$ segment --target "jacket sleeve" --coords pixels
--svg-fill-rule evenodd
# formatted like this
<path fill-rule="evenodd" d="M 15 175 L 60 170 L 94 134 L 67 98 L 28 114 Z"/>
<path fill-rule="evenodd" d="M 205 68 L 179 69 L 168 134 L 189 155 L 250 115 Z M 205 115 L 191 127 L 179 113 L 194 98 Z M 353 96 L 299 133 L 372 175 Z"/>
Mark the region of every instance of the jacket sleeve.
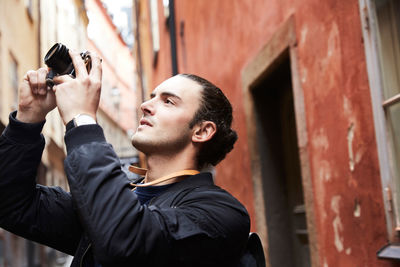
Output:
<path fill-rule="evenodd" d="M 209 249 L 207 240 L 218 238 L 217 233 L 221 236 L 230 234 L 221 230 L 222 225 L 210 223 L 219 220 L 210 216 L 218 217 L 208 208 L 216 205 L 212 200 L 204 201 L 201 207 L 196 200 L 188 200 L 182 207 L 159 208 L 151 205 L 147 206 L 140 205 L 135 193 L 131 191 L 128 179 L 121 169 L 120 163 L 110 144 L 106 143 L 101 127 L 97 125 L 85 125 L 73 129 L 67 132 L 65 139 L 68 154 L 64 164 L 72 195 L 77 207 L 83 226 L 91 239 L 95 258 L 104 266 L 131 266 L 134 261 L 139 266 L 164 266 L 172 257 L 176 260 L 176 248 L 185 248 L 185 240 L 192 238 L 199 239 L 197 243 L 191 242 L 190 251 L 196 250 L 196 245 Z M 249 230 L 244 227 L 246 233 L 242 235 L 246 238 Z M 233 225 L 228 231 L 238 229 Z M 236 220 L 232 217 L 231 222 L 244 220 Z M 218 254 L 218 246 L 214 249 Z M 221 219 L 226 215 L 220 214 Z M 181 258 L 187 256 L 182 254 Z"/>
<path fill-rule="evenodd" d="M 44 138 L 40 133 L 45 122 L 31 124 L 19 122 L 15 119 L 16 111 L 10 115 L 10 122 L 0 137 L 0 227 L 20 236 L 49 246 L 66 253 L 73 254 L 78 244 L 81 233 L 81 229 L 74 210 L 72 206 L 71 195 L 58 187 L 47 187 L 36 184 L 36 177 L 45 143 Z"/>

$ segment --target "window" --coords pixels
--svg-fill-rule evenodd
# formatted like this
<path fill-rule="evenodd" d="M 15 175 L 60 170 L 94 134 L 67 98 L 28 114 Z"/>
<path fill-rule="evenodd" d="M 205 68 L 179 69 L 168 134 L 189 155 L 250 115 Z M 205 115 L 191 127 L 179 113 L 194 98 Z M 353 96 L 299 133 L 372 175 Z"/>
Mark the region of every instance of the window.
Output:
<path fill-rule="evenodd" d="M 14 99 L 12 109 L 16 109 L 18 101 L 18 83 L 19 79 L 18 74 L 18 64 L 15 58 L 11 53 L 10 56 L 10 84 L 13 91 Z"/>
<path fill-rule="evenodd" d="M 157 61 L 158 55 L 160 48 L 160 38 L 159 31 L 158 10 L 158 5 L 157 0 L 150 0 L 150 17 L 152 42 L 153 50 L 153 63 L 155 67 Z"/>
<path fill-rule="evenodd" d="M 114 108 L 118 114 L 119 110 L 120 111 L 121 93 L 119 88 L 115 86 L 111 88 L 111 97 Z"/>
<path fill-rule="evenodd" d="M 381 176 L 384 194 L 386 214 L 388 225 L 388 229 L 392 242 L 395 237 L 395 233 L 400 231 L 400 116 L 400 2 L 396 0 L 360 0 L 360 4 L 364 41 L 366 53 L 368 71 L 374 115 L 375 128 L 377 139 Z"/>
<path fill-rule="evenodd" d="M 25 4 L 28 15 L 30 20 L 32 21 L 33 19 L 33 1 L 31 0 L 25 0 Z"/>
<path fill-rule="evenodd" d="M 33 267 L 40 266 L 40 263 L 39 246 L 35 243 L 29 240 L 24 239 L 25 243 L 26 255 L 27 266 L 31 266 Z"/>

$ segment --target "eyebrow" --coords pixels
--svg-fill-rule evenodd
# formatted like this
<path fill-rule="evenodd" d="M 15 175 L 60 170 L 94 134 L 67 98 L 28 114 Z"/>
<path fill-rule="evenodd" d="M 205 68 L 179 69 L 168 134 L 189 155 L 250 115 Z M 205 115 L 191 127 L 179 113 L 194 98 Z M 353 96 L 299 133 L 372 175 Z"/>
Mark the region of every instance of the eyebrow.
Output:
<path fill-rule="evenodd" d="M 162 92 L 160 95 L 160 96 L 165 97 L 171 97 L 175 98 L 179 100 L 183 100 L 180 97 L 175 94 L 171 92 Z M 152 98 L 156 96 L 156 94 L 155 93 L 151 93 L 150 96 Z"/>

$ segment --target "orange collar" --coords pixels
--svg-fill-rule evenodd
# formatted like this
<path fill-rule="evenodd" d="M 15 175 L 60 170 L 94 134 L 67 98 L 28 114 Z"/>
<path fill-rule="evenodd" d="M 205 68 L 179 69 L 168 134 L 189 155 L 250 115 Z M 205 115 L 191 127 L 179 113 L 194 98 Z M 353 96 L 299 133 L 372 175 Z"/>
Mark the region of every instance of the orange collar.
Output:
<path fill-rule="evenodd" d="M 171 173 L 148 183 L 140 184 L 130 183 L 134 187 L 143 187 L 155 185 L 178 177 L 195 175 L 199 173 L 201 173 L 197 170 L 193 170 L 189 169 L 187 170 L 183 170 Z M 129 169 L 133 173 L 147 177 L 147 169 L 140 168 L 135 166 L 130 166 Z"/>

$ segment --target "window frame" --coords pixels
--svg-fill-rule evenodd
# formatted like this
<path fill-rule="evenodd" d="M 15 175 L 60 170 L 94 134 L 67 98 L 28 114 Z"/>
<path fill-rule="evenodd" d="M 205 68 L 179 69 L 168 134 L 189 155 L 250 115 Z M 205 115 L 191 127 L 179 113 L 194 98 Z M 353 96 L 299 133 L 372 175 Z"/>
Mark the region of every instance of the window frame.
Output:
<path fill-rule="evenodd" d="M 378 23 L 376 13 L 375 0 L 359 0 L 360 15 L 361 21 L 368 76 L 372 104 L 374 124 L 376 138 L 383 198 L 388 235 L 390 241 L 398 241 L 397 234 L 400 230 L 399 226 L 400 218 L 400 214 L 396 214 L 396 210 L 399 210 L 400 203 L 396 203 L 396 194 L 400 194 L 400 192 L 396 192 L 396 185 L 398 186 L 400 182 L 395 180 L 391 163 L 393 153 L 391 146 L 393 147 L 391 140 L 389 125 L 388 124 L 386 110 L 400 101 L 400 94 L 393 96 L 386 100 L 383 95 L 384 87 L 379 50 L 379 42 Z"/>

